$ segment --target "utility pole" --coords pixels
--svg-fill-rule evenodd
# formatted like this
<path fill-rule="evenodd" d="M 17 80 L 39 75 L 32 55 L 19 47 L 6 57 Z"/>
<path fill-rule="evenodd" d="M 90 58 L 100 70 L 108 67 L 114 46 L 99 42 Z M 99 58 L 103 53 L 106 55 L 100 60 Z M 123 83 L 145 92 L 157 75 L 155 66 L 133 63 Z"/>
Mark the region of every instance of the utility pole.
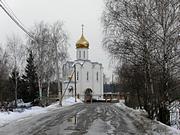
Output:
<path fill-rule="evenodd" d="M 75 94 L 75 102 L 77 102 L 77 94 L 76 81 L 76 64 L 79 64 L 82 68 L 83 66 L 85 62 L 85 60 L 83 63 L 79 63 L 79 62 L 73 64 L 72 66 L 74 69 L 74 80 Z"/>
<path fill-rule="evenodd" d="M 77 95 L 76 92 L 76 64 L 74 64 L 74 77 L 75 89 L 75 102 L 77 102 L 76 95 Z"/>

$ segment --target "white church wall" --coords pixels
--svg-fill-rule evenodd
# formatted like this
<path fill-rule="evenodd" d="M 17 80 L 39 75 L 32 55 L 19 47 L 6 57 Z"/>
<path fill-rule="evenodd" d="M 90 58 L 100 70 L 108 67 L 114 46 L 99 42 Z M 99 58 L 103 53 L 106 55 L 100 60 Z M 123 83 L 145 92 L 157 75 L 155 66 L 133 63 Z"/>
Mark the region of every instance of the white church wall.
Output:
<path fill-rule="evenodd" d="M 93 66 L 93 76 L 94 74 L 93 79 L 94 91 L 94 95 L 96 99 L 101 99 L 103 94 L 102 91 L 102 90 L 101 83 L 102 85 L 101 80 L 102 82 L 101 76 L 102 72 L 101 74 L 102 70 L 101 69 L 102 65 L 98 63 L 94 63 Z"/>
<path fill-rule="evenodd" d="M 64 96 L 63 99 L 66 99 L 70 97 L 74 97 L 75 93 L 74 93 L 75 91 L 74 91 L 74 83 L 72 82 L 69 84 L 69 86 L 67 87 L 68 84 L 68 81 L 66 81 L 65 83 L 63 83 L 63 94 L 65 92 L 65 94 Z M 69 91 L 69 89 L 70 87 L 73 87 L 73 91 Z M 65 90 L 67 91 L 65 92 Z M 67 89 L 66 89 L 67 88 Z"/>
<path fill-rule="evenodd" d="M 103 99 L 104 97 L 103 98 L 104 92 L 104 86 L 103 81 L 104 83 L 103 76 L 103 68 L 104 70 L 103 66 L 101 66 L 100 71 L 100 92 L 102 96 L 101 98 Z"/>
<path fill-rule="evenodd" d="M 86 61 L 83 66 L 82 68 L 79 64 L 77 67 L 77 70 L 81 72 L 79 72 L 80 74 L 79 82 L 77 84 L 78 92 L 82 94 L 81 95 L 83 96 L 84 99 L 84 94 L 86 89 L 89 88 L 93 89 L 92 88 L 92 78 L 91 71 L 92 73 L 92 68 L 91 68 L 92 66 L 90 62 Z M 87 76 L 87 71 L 88 73 L 88 79 Z"/>
<path fill-rule="evenodd" d="M 91 61 L 87 60 L 85 62 L 82 60 L 77 60 L 74 62 L 78 63 L 82 63 L 80 64 L 76 64 L 76 80 L 77 96 L 79 93 L 80 98 L 83 99 L 84 99 L 84 94 L 86 89 L 88 88 L 92 89 L 93 93 L 93 98 L 98 99 L 104 98 L 103 97 L 103 69 L 102 65 L 96 62 L 94 62 L 92 63 Z M 72 66 L 72 62 L 67 64 L 66 65 L 67 75 L 65 75 L 66 84 L 64 84 L 63 89 L 65 89 L 69 78 L 68 77 L 72 74 L 74 70 Z M 69 87 L 72 86 L 73 88 L 73 93 L 74 91 L 74 76 L 73 76 L 71 84 L 70 83 Z M 72 96 L 72 91 L 70 94 L 67 89 L 66 96 L 67 97 Z M 88 79 L 87 76 L 87 71 L 88 73 Z M 98 77 L 97 79 L 97 75 L 98 73 Z"/>

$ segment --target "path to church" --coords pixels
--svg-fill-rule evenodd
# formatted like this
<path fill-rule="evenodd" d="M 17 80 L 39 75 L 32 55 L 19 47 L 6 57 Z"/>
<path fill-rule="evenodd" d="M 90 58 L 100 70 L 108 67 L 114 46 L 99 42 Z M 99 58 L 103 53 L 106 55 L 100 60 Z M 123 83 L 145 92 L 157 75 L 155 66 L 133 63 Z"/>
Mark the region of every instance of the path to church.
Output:
<path fill-rule="evenodd" d="M 3 128 L 0 129 L 0 135 L 65 135 L 69 134 L 76 135 L 80 135 L 84 134 L 91 135 L 104 135 L 109 134 L 107 135 L 116 134 L 120 135 L 129 134 L 133 134 L 137 133 L 142 134 L 142 129 L 139 129 L 135 127 L 136 126 L 131 123 L 133 123 L 133 119 L 132 118 L 127 116 L 123 109 L 121 110 L 113 104 L 107 103 L 95 103 L 91 104 L 79 104 L 69 107 L 62 109 L 57 109 L 45 114 L 41 114 L 36 116 L 32 118 L 29 118 L 17 121 L 8 125 Z"/>

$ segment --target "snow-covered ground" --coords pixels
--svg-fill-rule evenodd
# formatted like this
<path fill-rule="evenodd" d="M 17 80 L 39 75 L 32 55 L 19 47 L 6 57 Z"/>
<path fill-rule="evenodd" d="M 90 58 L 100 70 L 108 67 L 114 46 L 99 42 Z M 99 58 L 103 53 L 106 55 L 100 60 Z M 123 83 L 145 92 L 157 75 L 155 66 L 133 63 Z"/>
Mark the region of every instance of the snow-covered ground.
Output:
<path fill-rule="evenodd" d="M 55 103 L 47 107 L 41 108 L 43 107 L 33 107 L 30 109 L 28 109 L 21 113 L 15 112 L 11 112 L 10 114 L 6 113 L 0 113 L 0 134 L 16 135 L 23 134 L 30 134 L 28 133 L 35 134 L 37 133 L 42 134 L 52 134 L 67 133 L 72 133 L 92 135 L 96 134 L 100 135 L 113 134 L 126 134 L 149 135 L 180 135 L 180 131 L 174 128 L 165 125 L 160 122 L 148 119 L 147 114 L 144 110 L 135 110 L 126 106 L 122 101 L 118 103 L 114 104 L 104 103 L 82 104 L 78 104 L 73 106 L 69 106 L 77 103 L 81 103 L 80 99 L 75 103 L 75 99 L 71 97 L 63 101 L 63 107 L 60 107 L 58 102 Z"/>
<path fill-rule="evenodd" d="M 32 116 L 44 113 L 46 113 L 51 110 L 55 109 L 60 108 L 59 103 L 60 102 L 56 102 L 49 106 L 45 107 L 40 107 L 36 106 L 29 108 L 31 109 L 26 109 L 22 112 L 0 112 L 0 127 L 4 126 L 13 121 L 16 120 L 20 121 L 26 119 L 24 118 L 32 117 Z M 82 101 L 78 99 L 77 98 L 77 102 L 74 101 L 76 100 L 72 97 L 69 98 L 62 101 L 62 107 L 68 106 L 78 103 L 82 103 Z"/>
<path fill-rule="evenodd" d="M 125 110 L 126 110 L 126 114 L 130 117 L 134 119 L 134 123 L 136 123 L 140 126 L 139 128 L 143 127 L 147 133 L 147 134 L 160 135 L 158 134 L 169 135 L 169 134 L 176 135 L 180 135 L 180 130 L 178 130 L 172 127 L 166 125 L 158 121 L 151 120 L 146 117 L 147 115 L 147 113 L 143 110 L 135 110 L 126 106 L 125 105 L 123 102 L 119 102 L 121 103 L 117 103 L 116 106 L 118 106 L 120 109 Z"/>

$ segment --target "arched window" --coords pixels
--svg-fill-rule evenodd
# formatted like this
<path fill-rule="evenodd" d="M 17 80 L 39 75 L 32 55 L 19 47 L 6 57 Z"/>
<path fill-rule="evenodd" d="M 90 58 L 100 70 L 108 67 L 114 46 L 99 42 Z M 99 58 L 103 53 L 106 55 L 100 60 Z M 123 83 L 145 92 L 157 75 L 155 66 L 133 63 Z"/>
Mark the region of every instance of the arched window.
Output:
<path fill-rule="evenodd" d="M 99 77 L 98 79 L 98 71 L 96 74 L 96 79 L 98 82 Z"/>
<path fill-rule="evenodd" d="M 84 52 L 84 60 L 85 58 L 85 50 Z"/>
<path fill-rule="evenodd" d="M 81 51 L 79 51 L 79 58 L 81 58 Z"/>
<path fill-rule="evenodd" d="M 89 79 L 89 72 L 87 72 L 87 82 Z"/>

